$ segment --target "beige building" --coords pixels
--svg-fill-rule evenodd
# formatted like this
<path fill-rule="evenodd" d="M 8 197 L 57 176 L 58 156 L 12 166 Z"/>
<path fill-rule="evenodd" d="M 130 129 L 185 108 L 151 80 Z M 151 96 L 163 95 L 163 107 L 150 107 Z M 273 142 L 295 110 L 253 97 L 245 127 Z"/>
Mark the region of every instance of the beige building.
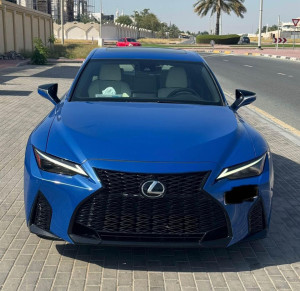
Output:
<path fill-rule="evenodd" d="M 9 2 L 0 0 L 0 53 L 8 52 L 13 50 L 18 52 L 27 51 L 33 51 L 33 42 L 34 38 L 40 38 L 47 46 L 49 37 L 53 34 L 53 28 L 51 15 L 44 13 Z"/>

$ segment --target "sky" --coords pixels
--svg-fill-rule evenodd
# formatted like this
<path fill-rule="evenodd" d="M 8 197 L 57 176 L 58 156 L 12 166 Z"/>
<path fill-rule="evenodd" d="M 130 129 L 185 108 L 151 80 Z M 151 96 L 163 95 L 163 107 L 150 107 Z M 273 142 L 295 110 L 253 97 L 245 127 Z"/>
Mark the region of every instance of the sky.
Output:
<path fill-rule="evenodd" d="M 161 22 L 172 23 L 176 24 L 181 30 L 194 32 L 203 31 L 208 31 L 215 26 L 215 17 L 208 16 L 201 18 L 195 13 L 193 11 L 193 5 L 197 0 L 111 0 L 102 0 L 103 4 L 103 10 L 105 14 L 115 14 L 116 10 L 124 11 L 124 14 L 132 15 L 134 10 L 143 10 L 144 8 L 148 8 L 155 14 L 156 14 Z M 245 0 L 244 4 L 248 10 L 243 19 L 239 18 L 233 13 L 229 16 L 225 14 L 222 18 L 222 30 L 223 34 L 234 33 L 255 33 L 258 27 L 259 19 L 260 0 Z M 280 15 L 282 22 L 291 22 L 292 18 L 296 18 L 300 17 L 300 0 L 264 0 L 263 17 L 263 25 L 267 25 L 271 26 L 278 23 L 278 16 Z M 94 0 L 97 13 L 100 9 L 100 0 Z"/>

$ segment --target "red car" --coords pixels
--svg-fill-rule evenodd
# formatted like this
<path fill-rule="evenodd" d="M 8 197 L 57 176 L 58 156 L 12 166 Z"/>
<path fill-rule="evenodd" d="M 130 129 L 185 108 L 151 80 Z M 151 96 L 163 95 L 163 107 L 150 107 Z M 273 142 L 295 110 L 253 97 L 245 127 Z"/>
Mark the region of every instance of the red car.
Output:
<path fill-rule="evenodd" d="M 141 42 L 140 44 L 136 39 L 132 38 L 121 38 L 121 40 L 120 38 L 116 44 L 116 46 L 120 46 L 118 47 L 125 46 L 141 46 Z"/>

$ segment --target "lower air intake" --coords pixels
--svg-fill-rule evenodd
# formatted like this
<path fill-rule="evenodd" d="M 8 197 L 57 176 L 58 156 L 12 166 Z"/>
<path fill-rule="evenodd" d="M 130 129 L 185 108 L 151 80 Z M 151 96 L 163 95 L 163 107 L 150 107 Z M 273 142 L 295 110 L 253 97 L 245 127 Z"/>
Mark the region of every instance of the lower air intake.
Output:
<path fill-rule="evenodd" d="M 52 214 L 52 210 L 50 204 L 42 193 L 39 193 L 35 203 L 34 210 L 32 214 L 31 224 L 33 224 L 43 230 L 48 231 L 50 230 L 50 226 Z"/>
<path fill-rule="evenodd" d="M 265 217 L 264 212 L 262 201 L 260 198 L 254 205 L 251 209 L 249 213 L 249 232 L 250 234 L 254 234 L 259 232 L 265 229 L 266 227 Z"/>

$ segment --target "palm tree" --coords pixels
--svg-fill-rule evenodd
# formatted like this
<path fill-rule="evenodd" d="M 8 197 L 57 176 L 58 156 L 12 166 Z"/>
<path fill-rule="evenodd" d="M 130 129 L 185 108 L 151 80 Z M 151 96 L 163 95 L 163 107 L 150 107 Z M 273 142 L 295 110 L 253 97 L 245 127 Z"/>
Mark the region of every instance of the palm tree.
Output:
<path fill-rule="evenodd" d="M 210 10 L 211 10 L 211 14 L 212 16 L 215 12 L 217 14 L 216 29 L 216 35 L 219 35 L 220 27 L 220 21 L 221 11 L 222 11 L 228 14 L 232 11 L 239 17 L 244 18 L 243 14 L 248 10 L 246 8 L 243 4 L 245 0 L 198 0 L 194 5 L 194 12 L 195 12 L 201 17 L 203 17 L 207 15 Z"/>

